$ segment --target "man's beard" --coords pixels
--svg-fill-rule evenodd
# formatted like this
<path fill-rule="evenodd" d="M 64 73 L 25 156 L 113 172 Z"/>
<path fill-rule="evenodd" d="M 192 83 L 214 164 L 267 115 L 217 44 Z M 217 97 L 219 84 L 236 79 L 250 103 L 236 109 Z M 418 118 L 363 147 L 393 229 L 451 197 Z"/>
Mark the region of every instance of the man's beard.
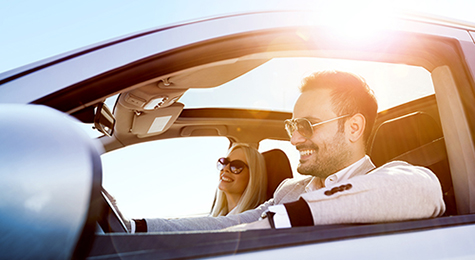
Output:
<path fill-rule="evenodd" d="M 324 144 L 322 147 L 318 147 L 318 146 L 312 143 L 311 145 L 303 145 L 300 147 L 304 147 L 307 149 L 311 149 L 315 150 L 313 161 L 307 161 L 305 165 L 299 164 L 297 171 L 301 174 L 306 175 L 310 175 L 321 178 L 323 180 L 329 176 L 348 166 L 350 155 L 350 150 L 347 143 L 344 142 L 344 132 L 337 132 L 333 138 L 332 142 Z"/>

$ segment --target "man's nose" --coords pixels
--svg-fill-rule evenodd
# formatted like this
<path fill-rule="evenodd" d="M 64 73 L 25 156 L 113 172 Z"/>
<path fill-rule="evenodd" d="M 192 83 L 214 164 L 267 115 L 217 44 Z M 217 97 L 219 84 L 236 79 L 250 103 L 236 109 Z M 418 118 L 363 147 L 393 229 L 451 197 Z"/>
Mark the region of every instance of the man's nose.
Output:
<path fill-rule="evenodd" d="M 306 141 L 306 138 L 301 135 L 296 129 L 292 134 L 292 136 L 290 140 L 291 144 L 295 146 L 302 143 Z"/>

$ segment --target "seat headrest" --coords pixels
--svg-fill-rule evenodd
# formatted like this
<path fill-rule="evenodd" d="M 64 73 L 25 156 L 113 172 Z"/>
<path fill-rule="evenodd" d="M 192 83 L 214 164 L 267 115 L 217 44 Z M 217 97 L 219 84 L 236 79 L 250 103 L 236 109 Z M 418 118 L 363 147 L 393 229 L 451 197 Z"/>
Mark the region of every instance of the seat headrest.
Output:
<path fill-rule="evenodd" d="M 379 166 L 407 152 L 441 138 L 443 135 L 441 128 L 431 116 L 422 112 L 416 112 L 383 122 L 376 130 L 371 144 L 369 153 L 376 166 Z"/>
<path fill-rule="evenodd" d="M 268 183 L 267 190 L 267 200 L 273 197 L 273 194 L 275 190 L 284 179 L 291 178 L 293 177 L 292 172 L 291 166 L 288 158 L 286 154 L 282 150 L 278 149 L 274 149 L 262 153 L 265 159 L 266 163 Z"/>

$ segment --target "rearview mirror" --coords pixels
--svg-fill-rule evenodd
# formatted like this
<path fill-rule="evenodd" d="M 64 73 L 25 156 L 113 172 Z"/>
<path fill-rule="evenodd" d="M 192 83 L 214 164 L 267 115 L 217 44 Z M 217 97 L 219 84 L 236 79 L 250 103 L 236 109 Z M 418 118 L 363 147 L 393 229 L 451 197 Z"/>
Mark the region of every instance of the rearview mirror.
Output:
<path fill-rule="evenodd" d="M 94 119 L 94 128 L 101 132 L 102 133 L 110 137 L 113 133 L 116 120 L 112 113 L 105 103 L 102 102 L 97 105 L 95 112 Z"/>

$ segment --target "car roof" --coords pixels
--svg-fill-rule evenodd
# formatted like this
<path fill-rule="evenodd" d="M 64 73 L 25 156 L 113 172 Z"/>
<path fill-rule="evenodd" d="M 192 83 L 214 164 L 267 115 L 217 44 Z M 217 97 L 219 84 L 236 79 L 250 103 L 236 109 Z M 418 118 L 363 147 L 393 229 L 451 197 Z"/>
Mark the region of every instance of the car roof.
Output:
<path fill-rule="evenodd" d="M 218 15 L 211 17 L 201 18 L 165 25 L 143 30 L 96 43 L 64 53 L 57 55 L 0 73 L 0 84 L 25 75 L 40 69 L 60 62 L 69 59 L 73 58 L 98 49 L 105 48 L 109 46 L 153 33 L 170 29 L 208 21 L 227 19 L 228 18 L 262 14 L 269 13 L 279 14 L 283 15 L 288 14 L 311 13 L 318 14 L 317 10 L 291 10 L 275 10 L 271 11 L 267 11 L 229 14 L 225 15 Z M 439 25 L 466 30 L 475 31 L 475 23 L 437 15 L 411 11 L 391 13 L 392 18 L 397 19 L 402 19 Z M 328 23 L 323 19 L 317 21 L 320 23 Z"/>
<path fill-rule="evenodd" d="M 267 12 L 233 15 L 148 30 L 95 45 L 40 62 L 33 66 L 0 75 L 0 103 L 3 97 L 9 101 L 45 104 L 81 118 L 78 114 L 89 111 L 106 98 L 121 93 L 114 110 L 117 117 L 122 119 L 117 124 L 117 134 L 122 135 L 120 145 L 149 140 L 150 136 L 164 133 L 172 124 L 164 125 L 160 132 L 146 133 L 155 118 L 171 117 L 170 123 L 176 121 L 184 108 L 181 102 L 193 109 L 202 108 L 218 110 L 223 107 L 238 109 L 228 115 L 236 115 L 239 109 L 266 110 L 270 120 L 274 120 L 275 129 L 263 134 L 268 136 L 272 132 L 276 139 L 287 139 L 282 124 L 283 119 L 291 117 L 290 111 L 298 93 L 298 80 L 289 83 L 296 91 L 285 95 L 289 100 L 283 102 L 278 109 L 273 105 L 231 105 L 233 100 L 251 100 L 255 97 L 265 97 L 265 103 L 273 102 L 270 88 L 257 93 L 265 84 L 257 84 L 258 88 L 235 91 L 231 97 L 214 98 L 211 92 L 218 92 L 234 80 L 240 80 L 242 75 L 254 70 L 261 69 L 274 61 L 303 57 L 315 57 L 323 60 L 328 57 L 340 59 L 350 58 L 355 60 L 364 59 L 374 62 L 381 61 L 419 66 L 429 71 L 439 64 L 425 48 L 429 43 L 418 38 L 418 42 L 414 43 L 414 31 L 428 37 L 440 36 L 440 26 L 436 30 L 430 25 L 443 23 L 446 29 L 448 22 L 442 19 L 435 19 L 413 15 L 399 15 L 397 26 L 390 24 L 388 31 L 402 39 L 397 39 L 389 34 L 376 35 L 368 45 L 359 45 L 357 41 L 344 42 L 334 39 L 335 30 L 313 12 Z M 466 30 L 470 25 L 452 21 L 449 34 L 456 37 L 472 41 Z M 193 114 L 200 125 L 212 125 L 217 120 L 206 116 L 206 110 L 198 110 L 186 114 Z M 203 93 L 202 98 L 188 97 L 194 90 Z M 148 104 L 161 103 L 160 109 L 145 109 Z M 407 43 L 419 45 L 418 49 L 404 49 Z M 149 114 L 135 121 L 133 114 Z M 240 118 L 250 126 L 254 118 Z M 48 82 L 33 90 L 29 87 L 39 83 Z M 169 131 L 170 136 L 182 135 L 177 132 Z M 309 47 L 309 43 L 318 44 L 318 48 L 314 46 Z M 212 105 L 220 100 L 223 105 Z M 211 131 L 220 132 L 219 127 Z M 350 39 L 348 35 L 338 35 Z M 10 95 L 2 95 L 2 90 Z"/>

